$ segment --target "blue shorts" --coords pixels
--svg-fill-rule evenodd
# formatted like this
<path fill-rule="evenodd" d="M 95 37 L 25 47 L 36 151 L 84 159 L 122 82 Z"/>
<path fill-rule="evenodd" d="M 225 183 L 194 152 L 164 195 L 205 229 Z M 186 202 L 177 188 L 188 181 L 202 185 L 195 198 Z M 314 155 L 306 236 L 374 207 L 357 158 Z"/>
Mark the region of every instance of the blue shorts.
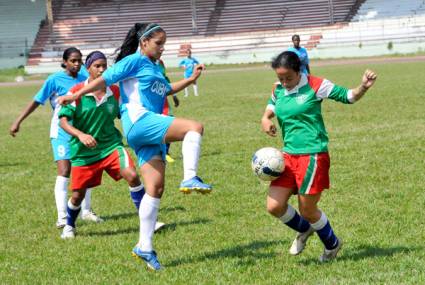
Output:
<path fill-rule="evenodd" d="M 163 161 L 165 159 L 166 151 L 166 147 L 164 139 L 168 129 L 175 118 L 173 117 L 157 114 L 153 112 L 147 112 L 134 123 L 127 135 L 127 141 L 130 147 L 134 150 L 138 157 L 138 162 L 140 166 L 149 161 L 156 155 L 160 155 Z"/>
<path fill-rule="evenodd" d="M 69 140 L 67 140 L 59 138 L 51 138 L 51 143 L 53 151 L 54 161 L 63 160 L 69 160 L 70 158 L 70 153 Z"/>

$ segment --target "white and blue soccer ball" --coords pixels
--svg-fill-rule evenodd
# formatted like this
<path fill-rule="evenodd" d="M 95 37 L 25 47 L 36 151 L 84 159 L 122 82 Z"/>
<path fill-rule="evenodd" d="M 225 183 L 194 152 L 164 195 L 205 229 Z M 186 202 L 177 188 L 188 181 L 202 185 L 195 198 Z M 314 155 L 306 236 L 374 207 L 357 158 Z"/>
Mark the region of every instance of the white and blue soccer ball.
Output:
<path fill-rule="evenodd" d="M 260 179 L 264 181 L 271 181 L 277 179 L 281 175 L 284 170 L 285 166 L 283 154 L 280 150 L 272 147 L 266 147 L 260 149 L 255 152 L 252 158 L 251 165 L 255 175 Z"/>

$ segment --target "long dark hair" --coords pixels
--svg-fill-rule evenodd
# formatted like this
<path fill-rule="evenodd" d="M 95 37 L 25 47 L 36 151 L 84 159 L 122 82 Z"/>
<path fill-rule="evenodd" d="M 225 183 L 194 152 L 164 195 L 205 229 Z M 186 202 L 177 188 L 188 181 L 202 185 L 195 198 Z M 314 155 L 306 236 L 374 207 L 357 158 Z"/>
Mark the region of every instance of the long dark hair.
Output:
<path fill-rule="evenodd" d="M 63 56 L 62 57 L 64 61 L 67 61 L 71 55 L 71 54 L 75 53 L 79 53 L 82 58 L 82 54 L 80 50 L 75 47 L 69 47 L 63 52 Z M 61 63 L 61 67 L 64 68 L 66 68 L 66 65 L 63 63 Z"/>
<path fill-rule="evenodd" d="M 135 53 L 139 45 L 139 43 L 142 37 L 148 39 L 152 38 L 155 33 L 160 32 L 165 32 L 159 25 L 152 23 L 135 23 L 133 27 L 129 30 L 120 48 L 117 49 L 118 54 L 114 62 L 117 62 L 129 55 Z"/>
<path fill-rule="evenodd" d="M 291 69 L 298 73 L 300 70 L 301 63 L 299 58 L 297 54 L 291 51 L 284 51 L 272 60 L 271 66 L 274 70 L 275 69 L 282 67 L 289 69 Z"/>

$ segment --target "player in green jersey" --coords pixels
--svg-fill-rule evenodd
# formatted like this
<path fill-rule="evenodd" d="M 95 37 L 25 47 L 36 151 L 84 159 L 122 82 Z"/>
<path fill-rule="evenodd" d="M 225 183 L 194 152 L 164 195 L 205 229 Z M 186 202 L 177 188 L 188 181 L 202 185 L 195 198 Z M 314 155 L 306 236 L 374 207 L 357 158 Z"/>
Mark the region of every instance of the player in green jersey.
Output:
<path fill-rule="evenodd" d="M 330 99 L 347 104 L 353 103 L 359 100 L 375 82 L 377 76 L 373 71 L 365 70 L 360 86 L 351 90 L 334 84 L 328 80 L 304 74 L 300 70 L 301 63 L 299 58 L 294 52 L 286 51 L 276 57 L 273 61 L 272 66 L 279 80 L 274 86 L 272 94 L 262 118 L 261 122 L 263 130 L 270 136 L 276 136 L 276 127 L 272 120 L 275 115 L 282 132 L 283 146 L 283 155 L 285 159 L 285 170 L 279 178 L 271 183 L 267 200 L 267 209 L 269 213 L 279 219 L 288 226 L 298 232 L 296 237 L 289 251 L 293 256 L 302 252 L 309 237 L 316 232 L 324 245 L 324 251 L 319 260 L 323 262 L 331 260 L 335 258 L 342 245 L 342 241 L 336 237 L 326 216 L 318 207 L 322 191 L 329 188 L 329 177 L 330 159 L 328 153 L 328 138 L 321 112 L 321 104 L 324 99 Z M 300 214 L 287 202 L 292 195 L 298 195 Z"/>
<path fill-rule="evenodd" d="M 114 121 L 119 115 L 119 87 L 111 86 L 86 95 L 72 104 L 62 107 L 59 113 L 61 127 L 72 136 L 70 143 L 71 151 L 71 180 L 72 194 L 67 206 L 67 223 L 63 230 L 61 237 L 65 239 L 75 237 L 75 221 L 77 217 L 87 188 L 96 186 L 101 184 L 102 174 L 105 170 L 115 181 L 123 178 L 128 182 L 131 196 L 138 209 L 144 193 L 144 189 L 136 170 L 134 164 L 123 145 L 121 132 L 114 127 Z M 90 75 L 87 81 L 78 84 L 70 89 L 70 93 L 74 93 L 93 80 L 100 76 L 107 68 L 106 56 L 98 50 L 87 55 L 86 66 Z M 72 125 L 68 122 L 72 120 Z"/>

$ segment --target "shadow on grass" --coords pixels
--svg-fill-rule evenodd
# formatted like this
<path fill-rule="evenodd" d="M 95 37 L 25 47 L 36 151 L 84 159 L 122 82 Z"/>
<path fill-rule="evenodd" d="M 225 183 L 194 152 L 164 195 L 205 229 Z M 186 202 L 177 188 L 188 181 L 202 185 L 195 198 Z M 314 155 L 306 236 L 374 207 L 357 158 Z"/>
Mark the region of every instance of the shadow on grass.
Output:
<path fill-rule="evenodd" d="M 160 209 L 160 212 L 184 212 L 187 210 L 184 207 L 180 206 L 176 206 L 172 207 L 165 207 Z"/>
<path fill-rule="evenodd" d="M 115 230 L 97 231 L 92 231 L 80 234 L 78 235 L 85 236 L 113 236 L 117 235 L 126 234 L 132 233 L 139 232 L 139 227 L 131 227 L 133 228 L 128 228 Z"/>
<path fill-rule="evenodd" d="M 196 219 L 198 220 L 186 221 L 182 221 L 173 223 L 165 224 L 165 226 L 158 232 L 163 232 L 174 231 L 179 227 L 193 225 L 202 224 L 206 224 L 211 222 L 211 220 L 207 219 Z"/>
<path fill-rule="evenodd" d="M 267 252 L 261 252 L 262 250 L 267 249 L 281 243 L 281 241 L 254 241 L 250 243 L 243 245 L 239 245 L 232 247 L 220 250 L 213 252 L 207 252 L 195 257 L 186 258 L 182 258 L 174 260 L 164 266 L 169 267 L 174 267 L 185 264 L 189 264 L 202 262 L 212 260 L 219 260 L 229 258 L 233 259 L 237 257 L 239 265 L 255 265 L 259 259 L 274 258 L 278 254 Z"/>
<path fill-rule="evenodd" d="M 343 260 L 353 261 L 364 260 L 362 259 L 372 258 L 391 257 L 397 254 L 406 254 L 412 251 L 423 250 L 423 247 L 419 246 L 411 247 L 400 246 L 386 247 L 388 248 L 366 245 L 361 245 L 354 248 L 345 250 L 343 246 L 336 260 L 337 261 L 345 261 Z M 299 263 L 306 264 L 322 264 L 316 259 L 310 259 L 308 260 Z"/>
<path fill-rule="evenodd" d="M 110 215 L 103 215 L 100 217 L 106 221 L 109 220 L 115 220 L 126 219 L 132 217 L 134 217 L 138 215 L 135 208 L 134 212 L 129 212 L 121 213 Z"/>
<path fill-rule="evenodd" d="M 7 167 L 22 166 L 27 165 L 27 163 L 21 162 L 0 162 L 0 167 Z"/>

